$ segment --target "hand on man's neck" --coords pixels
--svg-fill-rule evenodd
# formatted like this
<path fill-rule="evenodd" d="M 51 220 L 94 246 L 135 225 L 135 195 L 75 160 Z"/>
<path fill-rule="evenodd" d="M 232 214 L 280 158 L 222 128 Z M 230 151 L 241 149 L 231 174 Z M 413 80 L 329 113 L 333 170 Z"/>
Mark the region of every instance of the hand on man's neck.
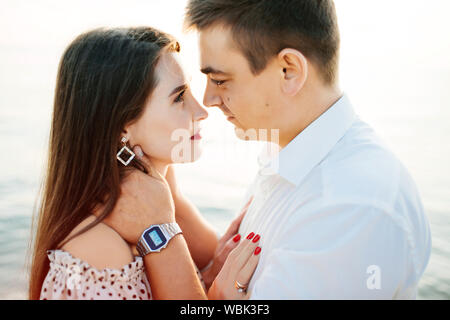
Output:
<path fill-rule="evenodd" d="M 163 162 L 153 158 L 151 158 L 152 166 L 153 164 L 154 169 L 156 169 L 162 177 L 165 177 L 168 169 L 169 164 L 167 162 Z"/>

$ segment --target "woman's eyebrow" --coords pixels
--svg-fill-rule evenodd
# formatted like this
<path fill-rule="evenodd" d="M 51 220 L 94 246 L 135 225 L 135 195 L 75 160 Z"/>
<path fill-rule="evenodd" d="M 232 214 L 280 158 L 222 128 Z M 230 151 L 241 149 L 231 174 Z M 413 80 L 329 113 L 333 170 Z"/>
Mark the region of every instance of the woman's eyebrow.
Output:
<path fill-rule="evenodd" d="M 182 84 L 184 85 L 181 85 L 173 89 L 171 93 L 170 92 L 169 97 L 173 95 L 174 94 L 187 89 L 188 87 L 188 85 L 186 84 Z"/>

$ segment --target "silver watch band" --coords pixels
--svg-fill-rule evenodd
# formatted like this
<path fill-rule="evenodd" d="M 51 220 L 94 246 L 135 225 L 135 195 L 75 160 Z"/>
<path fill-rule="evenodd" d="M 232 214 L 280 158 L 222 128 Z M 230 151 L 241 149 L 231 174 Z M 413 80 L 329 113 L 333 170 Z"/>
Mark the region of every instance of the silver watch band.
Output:
<path fill-rule="evenodd" d="M 165 248 L 170 240 L 176 235 L 183 232 L 179 226 L 176 222 L 172 222 L 174 223 L 168 223 L 164 224 L 154 225 L 151 226 L 143 232 L 143 234 L 149 229 L 155 226 L 158 226 L 163 233 L 167 240 L 166 246 L 162 247 L 161 249 Z M 142 234 L 136 246 L 136 248 L 140 256 L 142 257 L 153 251 L 148 247 L 148 246 L 143 238 Z"/>
<path fill-rule="evenodd" d="M 174 236 L 180 233 L 182 233 L 182 231 L 178 224 L 175 222 L 173 223 L 168 223 L 159 225 L 167 235 L 168 236 L 167 238 L 168 240 Z"/>
<path fill-rule="evenodd" d="M 136 246 L 136 250 L 138 251 L 139 255 L 139 256 L 143 257 L 144 256 L 150 252 L 143 243 L 142 238 L 143 237 L 141 237 L 138 242 Z"/>

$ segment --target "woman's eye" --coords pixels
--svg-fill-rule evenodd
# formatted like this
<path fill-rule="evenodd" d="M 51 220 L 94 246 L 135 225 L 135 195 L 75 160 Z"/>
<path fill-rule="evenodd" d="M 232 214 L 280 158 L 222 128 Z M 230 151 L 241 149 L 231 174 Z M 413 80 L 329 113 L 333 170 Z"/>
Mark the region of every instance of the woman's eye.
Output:
<path fill-rule="evenodd" d="M 184 90 L 182 91 L 181 91 L 175 99 L 174 102 L 177 103 L 184 101 L 183 97 L 184 97 L 185 90 Z"/>

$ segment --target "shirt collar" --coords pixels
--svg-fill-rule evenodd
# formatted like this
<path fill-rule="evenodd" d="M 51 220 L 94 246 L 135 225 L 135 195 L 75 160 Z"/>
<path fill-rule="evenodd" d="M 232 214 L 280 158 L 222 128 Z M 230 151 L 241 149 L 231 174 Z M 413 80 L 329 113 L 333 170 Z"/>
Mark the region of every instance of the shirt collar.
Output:
<path fill-rule="evenodd" d="M 274 156 L 270 156 L 266 148 L 258 159 L 260 166 L 260 173 L 266 175 L 277 174 L 297 186 L 300 184 L 307 175 L 317 164 L 321 162 L 350 127 L 356 118 L 356 115 L 348 97 L 344 94 L 340 99 L 318 118 L 314 121 L 298 135 L 284 148 L 279 153 Z"/>

